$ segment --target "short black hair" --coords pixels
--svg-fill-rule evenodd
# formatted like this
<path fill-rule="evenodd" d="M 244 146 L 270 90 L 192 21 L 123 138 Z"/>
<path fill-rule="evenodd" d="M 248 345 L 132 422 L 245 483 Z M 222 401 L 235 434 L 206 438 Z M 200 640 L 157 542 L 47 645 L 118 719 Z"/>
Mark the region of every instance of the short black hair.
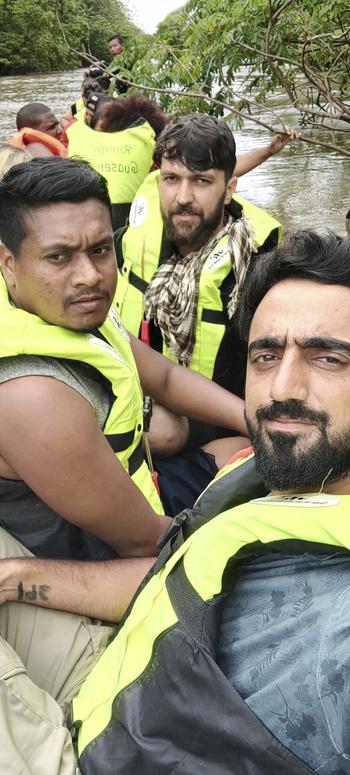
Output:
<path fill-rule="evenodd" d="M 16 116 L 16 125 L 18 130 L 19 130 L 25 127 L 35 128 L 40 122 L 40 118 L 45 114 L 52 112 L 50 108 L 46 104 L 35 102 L 24 105 L 18 112 Z"/>
<path fill-rule="evenodd" d="M 52 203 L 61 202 L 79 203 L 94 198 L 106 205 L 111 213 L 111 206 L 106 180 L 85 161 L 73 159 L 63 159 L 59 157 L 50 158 L 36 158 L 31 161 L 13 167 L 3 178 L 0 182 L 0 241 L 17 257 L 26 234 L 25 217 L 29 211 Z"/>
<path fill-rule="evenodd" d="M 108 43 L 115 39 L 117 39 L 120 43 L 122 45 L 124 44 L 126 39 L 124 38 L 126 37 L 121 34 L 117 33 L 116 34 L 112 34 L 108 39 L 107 41 Z"/>
<path fill-rule="evenodd" d="M 83 100 L 87 100 L 93 93 L 97 95 L 98 94 L 103 94 L 104 90 L 103 88 L 97 79 L 85 78 L 82 84 L 81 91 L 81 95 Z"/>
<path fill-rule="evenodd" d="M 279 246 L 269 253 L 263 254 L 254 259 L 248 272 L 239 297 L 235 315 L 235 323 L 242 338 L 247 341 L 252 320 L 257 309 L 266 294 L 276 284 L 287 279 L 304 279 L 326 284 L 350 287 L 350 238 L 342 237 L 329 230 L 321 233 L 305 229 L 297 232 L 287 237 L 283 244 Z"/>
<path fill-rule="evenodd" d="M 163 157 L 170 160 L 174 160 L 182 163 L 191 170 L 200 171 L 212 168 L 216 168 L 224 171 L 226 182 L 232 176 L 236 163 L 236 147 L 233 135 L 225 121 L 207 114 L 193 113 L 180 118 L 165 128 L 158 138 L 154 155 L 154 160 L 159 167 Z"/>

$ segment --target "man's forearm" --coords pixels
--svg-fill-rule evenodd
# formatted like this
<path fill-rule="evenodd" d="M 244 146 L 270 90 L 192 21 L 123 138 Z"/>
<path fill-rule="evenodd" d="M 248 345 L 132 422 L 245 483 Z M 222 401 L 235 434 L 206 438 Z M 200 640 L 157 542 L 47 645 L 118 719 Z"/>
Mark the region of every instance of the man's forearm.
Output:
<path fill-rule="evenodd" d="M 0 603 L 11 602 L 20 602 L 69 612 L 109 621 L 120 621 L 139 585 L 154 562 L 152 558 L 125 559 L 102 562 L 88 562 L 32 559 L 28 558 L 13 558 L 0 560 Z"/>
<path fill-rule="evenodd" d="M 165 405 L 173 411 L 199 421 L 220 426 L 243 433 L 247 433 L 244 417 L 244 403 L 241 399 L 200 374 L 175 365 L 170 373 L 165 394 L 166 398 Z"/>
<path fill-rule="evenodd" d="M 269 144 L 255 148 L 237 156 L 236 161 L 236 166 L 234 172 L 235 176 L 239 177 L 249 172 L 261 164 L 273 155 L 280 152 L 288 143 L 299 138 L 299 133 L 294 129 L 289 127 L 285 127 L 284 130 L 274 135 L 273 136 Z"/>
<path fill-rule="evenodd" d="M 200 374 L 184 367 L 173 363 L 159 353 L 151 350 L 131 335 L 131 343 L 134 355 L 139 372 L 144 393 L 151 396 L 160 404 L 176 414 L 185 416 L 198 421 L 225 427 L 232 430 L 247 433 L 244 417 L 244 405 L 242 400 Z"/>
<path fill-rule="evenodd" d="M 234 171 L 235 177 L 240 177 L 254 169 L 268 159 L 272 155 L 271 152 L 270 145 L 255 148 L 237 156 L 236 161 L 236 166 Z"/>

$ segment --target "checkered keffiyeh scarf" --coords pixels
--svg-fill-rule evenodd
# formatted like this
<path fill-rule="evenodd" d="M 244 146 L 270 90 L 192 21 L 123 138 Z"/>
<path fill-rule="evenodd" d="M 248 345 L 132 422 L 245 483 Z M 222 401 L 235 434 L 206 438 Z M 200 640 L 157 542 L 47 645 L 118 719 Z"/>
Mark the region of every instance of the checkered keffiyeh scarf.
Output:
<path fill-rule="evenodd" d="M 228 316 L 232 317 L 236 306 L 238 293 L 246 273 L 253 248 L 253 231 L 249 221 L 243 217 L 235 221 L 230 215 L 221 230 L 207 243 L 200 249 L 182 257 L 175 253 L 163 264 L 158 269 L 147 288 L 144 298 L 145 311 L 147 319 L 153 319 L 160 329 L 164 340 L 170 352 L 174 354 L 180 363 L 187 366 L 191 363 L 194 348 L 200 276 L 205 262 L 223 236 L 229 235 L 228 249 L 230 253 L 236 281 L 227 306 Z"/>

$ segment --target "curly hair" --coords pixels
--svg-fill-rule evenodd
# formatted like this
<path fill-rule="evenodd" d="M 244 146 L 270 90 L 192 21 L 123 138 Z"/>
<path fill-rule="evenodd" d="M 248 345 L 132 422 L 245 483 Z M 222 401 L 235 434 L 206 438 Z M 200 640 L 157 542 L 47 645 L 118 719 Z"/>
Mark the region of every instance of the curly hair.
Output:
<path fill-rule="evenodd" d="M 127 97 L 111 100 L 105 103 L 101 108 L 99 116 L 99 127 L 101 131 L 108 132 L 114 132 L 121 131 L 129 127 L 141 118 L 145 119 L 153 128 L 156 136 L 163 130 L 167 123 L 168 119 L 159 106 L 154 102 L 140 95 L 135 94 Z"/>

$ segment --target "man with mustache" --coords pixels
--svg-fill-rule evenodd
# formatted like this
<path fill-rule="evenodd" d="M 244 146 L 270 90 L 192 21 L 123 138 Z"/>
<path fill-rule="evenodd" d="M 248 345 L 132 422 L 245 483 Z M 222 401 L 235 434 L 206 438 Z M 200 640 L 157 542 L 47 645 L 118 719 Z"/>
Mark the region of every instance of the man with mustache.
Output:
<path fill-rule="evenodd" d="M 348 732 L 350 663 L 349 656 L 350 525 L 350 245 L 347 239 L 305 231 L 294 236 L 285 246 L 256 261 L 237 309 L 240 334 L 248 341 L 246 417 L 255 453 L 207 488 L 193 514 L 171 531 L 152 578 L 139 594 L 125 623 L 105 654 L 110 665 L 118 659 L 119 678 L 113 690 L 114 705 L 102 730 L 97 728 L 101 697 L 94 698 L 104 671 L 97 664 L 74 704 L 76 720 L 85 719 L 79 737 L 80 765 L 83 775 L 109 755 L 110 772 L 132 773 L 137 768 L 146 775 L 154 769 L 161 775 L 179 769 L 182 775 L 198 772 L 219 775 L 304 775 L 314 772 L 330 775 L 350 773 Z M 138 642 L 142 643 L 138 667 L 130 684 L 125 683 Z M 178 547 L 171 556 L 170 545 Z"/>
<path fill-rule="evenodd" d="M 246 282 L 237 312 L 240 335 L 249 341 L 246 396 L 246 416 L 256 452 L 230 466 L 204 493 L 193 511 L 174 521 L 149 581 L 141 588 L 125 621 L 84 684 L 72 707 L 79 727 L 79 767 L 83 775 L 102 770 L 123 775 L 178 772 L 188 775 L 198 772 L 219 775 L 307 775 L 314 772 L 331 774 L 350 773 L 348 735 L 350 530 L 349 525 L 350 469 L 350 269 L 350 243 L 331 233 L 322 236 L 306 230 L 256 263 Z M 48 562 L 15 558 L 2 561 L 2 599 L 29 602 L 31 585 L 38 589 L 46 584 L 48 601 L 37 596 L 40 613 L 55 617 L 43 608 L 51 605 L 113 619 L 114 614 L 113 568 L 71 567 L 75 580 L 74 592 L 69 590 L 69 566 L 62 570 Z"/>
<path fill-rule="evenodd" d="M 60 589 L 64 587 L 65 563 L 73 560 L 96 560 L 90 571 L 104 570 L 98 599 L 102 601 L 109 582 L 115 589 L 114 611 L 120 619 L 132 595 L 157 555 L 156 541 L 170 523 L 164 508 L 143 452 L 143 391 L 173 409 L 203 419 L 237 424 L 237 430 L 244 432 L 243 402 L 206 379 L 179 367 L 128 335 L 112 305 L 117 276 L 110 202 L 105 180 L 85 162 L 54 158 L 34 160 L 12 168 L 0 182 L 0 514 L 2 533 L 1 554 L 44 557 L 59 563 Z M 18 702 L 21 695 L 19 675 L 23 673 L 18 657 L 25 660 L 29 675 L 64 705 L 112 634 L 110 626 L 62 613 L 57 631 L 47 620 L 40 625 L 37 615 L 28 622 L 29 608 L 18 605 L 15 619 L 7 606 L 0 609 L 0 708 L 2 735 L 0 772 L 45 773 L 59 766 L 48 735 L 43 764 L 31 764 L 41 749 L 32 728 L 22 735 Z M 49 602 L 49 585 L 21 580 L 18 587 L 18 601 Z M 35 710 L 28 715 L 26 701 L 21 708 L 28 721 L 47 720 L 51 699 L 41 700 L 33 684 Z M 214 458 L 203 451 L 207 482 L 213 477 Z M 7 736 L 9 707 L 15 708 L 16 726 Z M 79 587 L 70 575 L 68 586 L 72 595 Z M 2 602 L 12 581 L 3 579 Z M 53 726 L 61 727 L 60 713 L 55 712 Z M 197 487 L 197 496 L 203 487 L 191 480 L 188 488 Z M 97 591 L 98 579 L 91 576 L 92 589 Z M 65 745 L 66 733 L 58 731 L 59 740 Z M 98 619 L 109 622 L 109 610 Z M 79 574 L 85 563 L 79 561 L 75 567 Z M 39 658 L 39 641 L 45 646 Z M 104 573 L 112 572 L 110 583 Z M 118 557 L 117 566 L 109 560 Z M 76 608 L 70 600 L 68 610 Z"/>
<path fill-rule="evenodd" d="M 163 506 L 143 454 L 143 392 L 161 398 L 165 403 L 187 406 L 190 414 L 203 416 L 237 421 L 237 430 L 244 431 L 243 402 L 217 386 L 176 366 L 137 340 L 131 341 L 112 305 L 117 279 L 117 270 L 110 211 L 110 202 L 104 179 L 82 161 L 54 159 L 37 159 L 11 169 L 0 183 L 0 310 L 1 322 L 0 363 L 0 507 L 2 525 L 38 556 L 99 560 L 119 556 L 154 556 L 156 541 L 168 522 L 161 518 Z M 214 458 L 202 451 L 208 484 L 213 475 Z M 207 387 L 214 400 L 205 397 Z"/>
<path fill-rule="evenodd" d="M 117 254 L 120 276 L 116 297 L 116 304 L 124 323 L 135 335 L 148 338 L 152 347 L 162 352 L 172 360 L 201 373 L 238 395 L 243 395 L 246 354 L 231 325 L 238 292 L 250 262 L 256 255 L 277 245 L 281 225 L 265 212 L 235 195 L 237 176 L 256 165 L 254 151 L 249 167 L 249 154 L 237 157 L 234 137 L 226 122 L 206 114 L 191 114 L 180 118 L 165 128 L 157 140 L 154 159 L 160 170 L 150 174 L 141 186 L 131 207 L 129 227 L 117 234 Z M 171 426 L 171 417 L 159 409 L 153 416 L 150 441 L 157 453 L 163 452 L 163 429 Z M 207 440 L 223 433 L 218 430 L 191 426 L 191 438 Z M 281 146 L 296 135 L 285 135 Z"/>

